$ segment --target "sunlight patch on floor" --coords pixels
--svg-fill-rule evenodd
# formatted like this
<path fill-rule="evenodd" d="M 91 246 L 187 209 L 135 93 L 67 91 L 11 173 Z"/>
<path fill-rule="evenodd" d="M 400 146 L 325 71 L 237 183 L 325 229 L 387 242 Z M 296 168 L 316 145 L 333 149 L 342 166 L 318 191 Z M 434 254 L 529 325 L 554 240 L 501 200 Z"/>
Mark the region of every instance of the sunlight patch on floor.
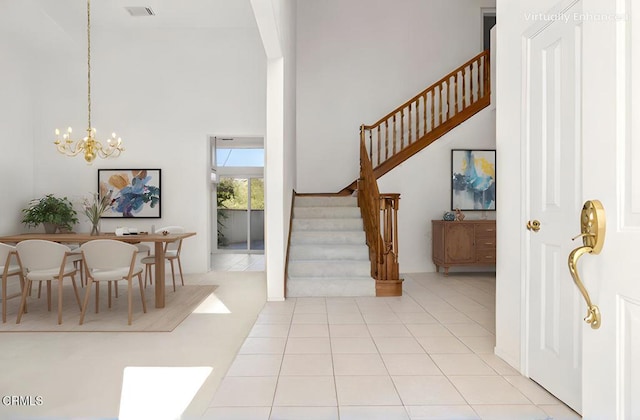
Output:
<path fill-rule="evenodd" d="M 158 420 L 165 419 L 180 419 L 182 415 L 198 391 L 212 371 L 213 367 L 126 367 L 124 370 L 119 415 L 120 420 L 151 418 Z"/>
<path fill-rule="evenodd" d="M 227 307 L 215 294 L 216 293 L 211 293 L 192 313 L 199 314 L 230 314 L 231 312 Z"/>

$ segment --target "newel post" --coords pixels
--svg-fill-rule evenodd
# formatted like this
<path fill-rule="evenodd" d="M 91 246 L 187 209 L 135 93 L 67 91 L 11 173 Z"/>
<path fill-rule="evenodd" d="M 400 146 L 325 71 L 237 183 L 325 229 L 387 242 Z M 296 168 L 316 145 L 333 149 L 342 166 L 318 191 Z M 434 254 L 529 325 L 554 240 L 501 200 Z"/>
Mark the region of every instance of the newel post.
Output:
<path fill-rule="evenodd" d="M 379 275 L 376 284 L 376 296 L 402 296 L 402 279 L 400 279 L 398 257 L 398 231 L 397 214 L 399 203 L 400 194 L 380 194 L 379 209 L 381 213 L 381 230 L 382 242 L 379 269 Z"/>

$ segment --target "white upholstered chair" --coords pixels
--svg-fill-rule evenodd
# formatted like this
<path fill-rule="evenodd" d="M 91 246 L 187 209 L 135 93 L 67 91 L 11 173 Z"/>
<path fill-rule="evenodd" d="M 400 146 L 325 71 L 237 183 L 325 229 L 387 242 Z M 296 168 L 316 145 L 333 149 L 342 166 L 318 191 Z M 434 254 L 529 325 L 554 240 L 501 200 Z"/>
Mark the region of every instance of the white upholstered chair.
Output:
<path fill-rule="evenodd" d="M 69 259 L 71 252 L 69 247 L 55 242 L 44 240 L 25 240 L 16 245 L 18 257 L 26 282 L 22 293 L 22 297 L 17 319 L 18 324 L 26 308 L 26 300 L 33 281 L 47 281 L 47 300 L 48 310 L 51 310 L 51 281 L 58 281 L 58 324 L 62 324 L 63 279 L 67 278 L 71 279 L 77 303 L 80 308 L 81 305 L 75 280 L 76 268 Z"/>
<path fill-rule="evenodd" d="M 169 261 L 171 269 L 174 293 L 176 289 L 174 261 L 177 261 L 181 282 L 184 287 L 184 281 L 180 258 L 182 239 L 175 241 L 166 243 L 164 248 L 165 256 L 165 260 Z M 145 265 L 145 286 L 148 278 L 152 284 L 151 266 L 155 263 L 155 255 L 142 258 L 141 262 Z M 163 228 L 157 229 L 157 232 L 161 232 L 166 231 L 170 233 L 184 233 L 185 229 L 181 226 L 168 226 Z"/>
<path fill-rule="evenodd" d="M 136 243 L 138 244 L 134 244 L 137 248 L 138 249 L 138 253 L 147 254 L 145 255 L 149 256 L 151 252 L 151 248 L 148 244 L 140 243 Z"/>
<path fill-rule="evenodd" d="M 21 268 L 17 260 L 17 252 L 15 247 L 0 242 L 0 264 L 4 264 L 0 268 L 2 275 L 2 322 L 5 323 L 6 319 L 7 307 L 6 300 L 20 295 L 22 293 L 9 296 L 7 294 L 7 283 L 9 277 L 18 276 L 20 280 L 20 287 L 21 293 L 24 288 L 24 279 Z"/>
<path fill-rule="evenodd" d="M 132 292 L 133 278 L 137 276 L 140 290 L 143 312 L 147 311 L 142 280 L 142 267 L 136 264 L 136 257 L 139 249 L 134 245 L 115 240 L 100 239 L 87 242 L 81 245 L 87 277 L 87 287 L 81 313 L 79 324 L 83 324 L 87 308 L 92 286 L 95 282 L 96 288 L 96 298 L 95 305 L 97 314 L 99 310 L 99 282 L 107 281 L 108 287 L 108 297 L 109 307 L 111 307 L 111 282 L 128 281 L 128 325 L 132 324 Z"/>

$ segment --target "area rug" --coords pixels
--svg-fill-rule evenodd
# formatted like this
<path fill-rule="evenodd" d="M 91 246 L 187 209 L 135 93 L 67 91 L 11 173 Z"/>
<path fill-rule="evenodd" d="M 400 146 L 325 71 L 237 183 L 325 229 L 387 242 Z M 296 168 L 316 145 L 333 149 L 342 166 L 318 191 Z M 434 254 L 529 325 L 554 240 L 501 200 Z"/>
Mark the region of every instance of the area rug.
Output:
<path fill-rule="evenodd" d="M 7 322 L 0 325 L 0 333 L 5 332 L 169 332 L 173 330 L 207 298 L 213 293 L 217 286 L 213 285 L 192 285 L 178 286 L 175 293 L 169 284 L 166 289 L 165 308 L 159 309 L 155 308 L 155 299 L 153 287 L 146 287 L 145 292 L 147 313 L 143 313 L 138 287 L 134 286 L 133 293 L 133 316 L 132 325 L 128 325 L 127 298 L 127 291 L 125 283 L 119 286 L 119 298 L 112 298 L 112 307 L 108 309 L 106 285 L 101 286 L 99 313 L 95 314 L 95 288 L 91 293 L 83 325 L 79 325 L 80 311 L 70 284 L 64 286 L 62 325 L 57 325 L 57 289 L 53 286 L 51 312 L 47 311 L 46 294 L 43 286 L 41 298 L 37 298 L 35 282 L 33 296 L 28 299 L 28 313 L 24 314 L 20 324 L 16 324 L 16 320 L 20 298 L 16 297 L 7 301 Z M 82 303 L 87 289 L 78 287 Z"/>

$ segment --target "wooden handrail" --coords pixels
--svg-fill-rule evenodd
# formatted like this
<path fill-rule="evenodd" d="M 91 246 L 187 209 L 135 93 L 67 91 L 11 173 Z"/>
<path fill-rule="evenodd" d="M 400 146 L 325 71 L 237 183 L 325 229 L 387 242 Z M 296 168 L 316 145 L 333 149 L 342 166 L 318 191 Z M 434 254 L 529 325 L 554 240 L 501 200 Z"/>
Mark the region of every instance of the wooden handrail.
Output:
<path fill-rule="evenodd" d="M 361 125 L 361 131 L 364 135 L 369 159 L 372 164 L 377 179 L 391 168 L 385 168 L 383 172 L 377 168 L 393 158 L 394 166 L 417 152 L 488 105 L 490 101 L 489 51 L 483 51 L 418 94 L 372 125 Z M 395 157 L 402 155 L 402 159 Z"/>
<path fill-rule="evenodd" d="M 402 281 L 399 277 L 398 250 L 398 238 L 397 213 L 399 201 L 399 194 L 380 194 L 371 162 L 368 157 L 364 134 L 364 128 L 361 129 L 360 150 L 361 159 L 360 166 L 360 178 L 358 182 L 358 204 L 361 210 L 371 264 L 371 275 L 376 281 L 376 296 L 398 296 L 402 294 Z"/>
<path fill-rule="evenodd" d="M 397 296 L 402 294 L 402 281 L 399 277 L 398 248 L 398 229 L 397 216 L 400 194 L 380 194 L 377 183 L 378 178 L 490 104 L 490 91 L 489 51 L 483 51 L 372 125 L 360 125 L 360 177 L 357 182 L 358 204 L 361 210 L 371 262 L 371 276 L 376 279 L 376 296 Z M 356 185 L 352 184 L 340 192 L 346 194 L 351 192 Z"/>
<path fill-rule="evenodd" d="M 468 67 L 483 57 L 489 57 L 489 51 L 485 50 L 459 67 L 430 86 L 388 114 L 372 125 L 364 125 L 364 129 L 370 129 L 376 127 L 391 117 L 402 109 L 415 102 L 424 95 L 432 90 L 436 87 L 455 75 L 455 74 Z"/>

